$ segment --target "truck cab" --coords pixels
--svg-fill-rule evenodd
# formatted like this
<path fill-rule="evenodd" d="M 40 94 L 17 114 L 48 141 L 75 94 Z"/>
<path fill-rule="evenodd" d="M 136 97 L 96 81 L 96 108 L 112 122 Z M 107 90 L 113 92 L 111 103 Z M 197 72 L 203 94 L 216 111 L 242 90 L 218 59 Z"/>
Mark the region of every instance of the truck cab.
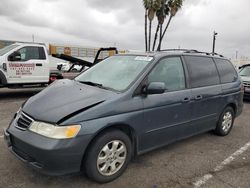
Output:
<path fill-rule="evenodd" d="M 28 85 L 41 84 L 45 84 L 49 83 L 50 73 L 49 59 L 47 53 L 45 44 L 29 43 L 16 43 L 9 46 L 3 47 L 5 48 L 0 49 L 0 87 L 12 87 Z"/>

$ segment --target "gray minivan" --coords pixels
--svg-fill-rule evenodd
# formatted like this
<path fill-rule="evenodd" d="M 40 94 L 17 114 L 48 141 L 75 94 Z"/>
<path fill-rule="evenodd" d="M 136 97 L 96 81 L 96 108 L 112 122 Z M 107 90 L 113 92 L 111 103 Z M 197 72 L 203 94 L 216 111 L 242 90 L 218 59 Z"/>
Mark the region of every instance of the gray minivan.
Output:
<path fill-rule="evenodd" d="M 8 128 L 5 132 L 5 139 L 10 150 L 15 156 L 41 172 L 52 175 L 59 175 L 77 172 L 83 170 L 90 179 L 101 183 L 112 181 L 123 173 L 132 157 L 166 145 L 181 139 L 212 130 L 220 136 L 225 136 L 231 131 L 235 118 L 242 112 L 243 104 L 243 95 L 244 89 L 240 78 L 230 61 L 218 55 L 214 56 L 193 50 L 183 50 L 181 51 L 166 51 L 134 54 L 116 55 L 106 59 L 85 71 L 73 80 L 59 80 L 26 101 L 15 115 Z"/>

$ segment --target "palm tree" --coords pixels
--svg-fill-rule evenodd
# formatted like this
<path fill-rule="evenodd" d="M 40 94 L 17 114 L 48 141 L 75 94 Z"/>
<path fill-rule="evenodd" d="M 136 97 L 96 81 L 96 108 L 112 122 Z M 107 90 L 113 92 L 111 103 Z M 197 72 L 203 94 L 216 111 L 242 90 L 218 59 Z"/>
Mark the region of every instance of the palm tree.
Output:
<path fill-rule="evenodd" d="M 158 35 L 159 30 L 160 28 L 160 36 L 161 38 L 162 30 L 162 26 L 166 17 L 166 15 L 170 14 L 169 13 L 169 9 L 166 3 L 166 0 L 161 0 L 161 5 L 160 10 L 159 8 L 156 12 L 156 14 L 158 21 L 158 22 L 155 34 L 153 46 L 152 51 L 154 51 Z"/>
<path fill-rule="evenodd" d="M 167 29 L 168 29 L 169 26 L 172 19 L 176 14 L 181 7 L 182 7 L 183 3 L 184 0 L 170 0 L 168 1 L 168 5 L 170 12 L 170 16 L 166 26 L 165 27 L 164 31 L 161 36 L 160 39 L 159 44 L 157 50 L 159 51 L 161 49 L 161 45 L 162 39 L 163 39 Z"/>
<path fill-rule="evenodd" d="M 149 27 L 148 45 L 148 49 L 150 52 L 151 46 L 151 36 L 152 26 L 152 22 L 154 18 L 156 11 L 160 9 L 161 7 L 161 1 L 163 0 L 150 0 L 149 8 L 148 11 Z"/>
<path fill-rule="evenodd" d="M 150 0 L 148 12 L 149 25 L 149 29 L 148 44 L 148 49 L 150 52 L 151 44 L 151 36 L 152 24 L 153 18 L 154 20 L 155 11 L 153 7 L 153 0 Z"/>
<path fill-rule="evenodd" d="M 150 3 L 150 0 L 143 0 L 143 4 L 145 9 L 145 49 L 147 52 L 148 48 L 147 40 L 148 42 L 147 37 L 148 39 L 147 34 L 147 26 L 148 28 L 147 24 L 148 14 L 147 15 Z"/>

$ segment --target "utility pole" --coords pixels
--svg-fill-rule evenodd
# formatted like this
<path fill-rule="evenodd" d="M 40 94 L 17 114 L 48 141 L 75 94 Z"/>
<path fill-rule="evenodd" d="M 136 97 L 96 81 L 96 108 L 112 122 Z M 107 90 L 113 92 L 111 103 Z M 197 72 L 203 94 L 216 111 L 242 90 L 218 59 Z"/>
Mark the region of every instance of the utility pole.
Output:
<path fill-rule="evenodd" d="M 34 44 L 34 34 L 32 34 L 32 41 Z"/>
<path fill-rule="evenodd" d="M 213 42 L 212 55 L 216 54 L 215 53 L 215 45 L 216 37 L 218 34 L 218 33 L 214 31 L 213 36 Z"/>
<path fill-rule="evenodd" d="M 238 58 L 238 51 L 236 51 L 236 61 Z"/>

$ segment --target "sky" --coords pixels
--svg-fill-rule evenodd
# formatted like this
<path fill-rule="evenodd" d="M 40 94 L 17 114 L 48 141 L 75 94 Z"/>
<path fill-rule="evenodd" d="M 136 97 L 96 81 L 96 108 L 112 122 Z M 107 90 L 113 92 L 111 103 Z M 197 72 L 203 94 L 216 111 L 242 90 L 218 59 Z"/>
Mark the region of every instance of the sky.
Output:
<path fill-rule="evenodd" d="M 0 40 L 11 40 L 32 41 L 32 35 L 34 35 L 35 41 L 38 42 L 57 44 L 99 47 L 116 46 L 120 49 L 139 50 L 144 50 L 144 9 L 141 0 L 58 0 L 1 0 L 0 13 Z M 218 33 L 216 41 L 216 52 L 233 59 L 236 57 L 236 50 L 238 53 L 238 58 L 250 58 L 250 0 L 185 0 L 182 8 L 173 19 L 167 32 L 162 45 L 162 49 L 171 48 L 185 48 L 211 52 L 212 48 L 212 40 L 214 30 Z M 155 18 L 152 33 L 154 34 L 157 21 Z"/>

